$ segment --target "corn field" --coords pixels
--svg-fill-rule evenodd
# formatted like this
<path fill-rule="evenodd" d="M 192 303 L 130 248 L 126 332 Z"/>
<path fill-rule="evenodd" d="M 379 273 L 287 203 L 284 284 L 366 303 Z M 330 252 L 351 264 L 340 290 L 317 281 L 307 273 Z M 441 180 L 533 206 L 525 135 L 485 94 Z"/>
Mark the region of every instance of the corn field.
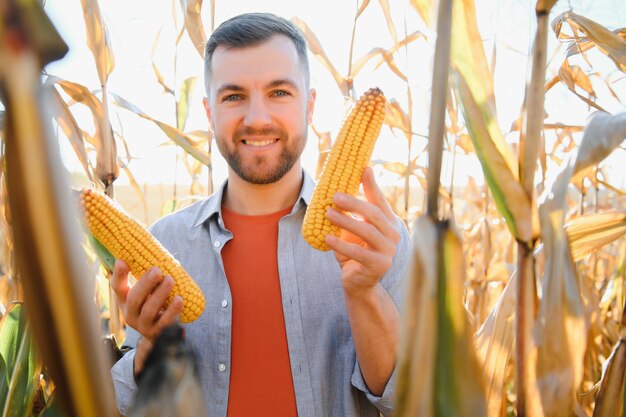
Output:
<path fill-rule="evenodd" d="M 313 87 L 318 90 L 318 103 L 302 165 L 317 175 L 351 104 L 369 87 L 379 87 L 388 99 L 384 125 L 370 162 L 389 202 L 413 235 L 413 262 L 408 272 L 397 376 L 395 416 L 461 416 L 596 417 L 625 415 L 626 379 L 626 146 L 626 5 L 619 0 L 591 2 L 564 1 L 364 0 L 340 4 L 301 4 L 300 15 L 269 3 L 269 10 L 290 19 L 302 30 L 308 42 Z M 202 45 L 225 16 L 226 3 L 232 3 L 232 13 L 248 11 L 236 1 L 165 0 L 158 3 L 161 15 L 150 12 L 150 35 L 143 35 L 144 61 L 131 73 L 126 65 L 134 38 L 123 38 L 105 1 L 82 0 L 71 3 L 0 0 L 0 403 L 1 416 L 117 416 L 110 384 L 110 354 L 124 341 L 124 322 L 106 281 L 110 270 L 98 257 L 80 226 L 71 188 L 90 186 L 106 193 L 146 226 L 161 216 L 211 194 L 225 177 L 225 164 L 216 152 L 205 120 L 196 120 L 203 92 Z M 81 48 L 90 55 L 73 80 L 57 61 L 69 52 L 60 24 L 85 27 Z M 49 19 L 55 6 L 80 20 Z M 321 8 L 342 10 L 327 17 L 312 13 Z M 149 158 L 153 149 L 166 157 Z"/>

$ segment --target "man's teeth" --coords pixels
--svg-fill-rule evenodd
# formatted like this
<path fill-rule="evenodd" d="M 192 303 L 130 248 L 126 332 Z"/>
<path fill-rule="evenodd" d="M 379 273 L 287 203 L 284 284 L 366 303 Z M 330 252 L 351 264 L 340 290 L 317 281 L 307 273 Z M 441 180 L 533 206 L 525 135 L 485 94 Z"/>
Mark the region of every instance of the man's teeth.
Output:
<path fill-rule="evenodd" d="M 258 147 L 265 146 L 271 144 L 275 142 L 275 140 L 271 139 L 270 140 L 258 141 L 252 141 L 244 140 L 245 144 L 254 146 Z"/>

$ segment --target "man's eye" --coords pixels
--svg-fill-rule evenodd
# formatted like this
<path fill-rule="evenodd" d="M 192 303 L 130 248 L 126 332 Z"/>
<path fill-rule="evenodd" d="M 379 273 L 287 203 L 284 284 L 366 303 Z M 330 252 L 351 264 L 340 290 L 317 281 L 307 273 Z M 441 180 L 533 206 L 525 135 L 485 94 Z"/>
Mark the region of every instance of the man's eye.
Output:
<path fill-rule="evenodd" d="M 275 96 L 280 97 L 285 97 L 290 95 L 290 93 L 284 90 L 276 90 L 274 93 Z"/>
<path fill-rule="evenodd" d="M 224 97 L 223 100 L 224 101 L 228 102 L 229 101 L 236 101 L 241 99 L 241 96 L 238 94 L 232 94 Z"/>

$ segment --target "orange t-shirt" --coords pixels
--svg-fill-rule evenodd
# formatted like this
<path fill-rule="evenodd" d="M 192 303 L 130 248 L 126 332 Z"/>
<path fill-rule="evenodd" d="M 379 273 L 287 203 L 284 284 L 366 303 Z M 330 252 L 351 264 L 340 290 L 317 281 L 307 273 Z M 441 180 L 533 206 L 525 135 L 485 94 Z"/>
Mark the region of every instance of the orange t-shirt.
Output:
<path fill-rule="evenodd" d="M 227 417 L 260 416 L 297 416 L 296 406 L 283 311 L 277 259 L 278 225 L 280 218 L 289 213 L 291 208 L 267 215 L 253 216 L 241 215 L 222 207 L 222 213 L 226 228 L 232 232 L 234 238 L 227 242 L 221 253 L 232 296 L 232 324 L 231 367 Z"/>

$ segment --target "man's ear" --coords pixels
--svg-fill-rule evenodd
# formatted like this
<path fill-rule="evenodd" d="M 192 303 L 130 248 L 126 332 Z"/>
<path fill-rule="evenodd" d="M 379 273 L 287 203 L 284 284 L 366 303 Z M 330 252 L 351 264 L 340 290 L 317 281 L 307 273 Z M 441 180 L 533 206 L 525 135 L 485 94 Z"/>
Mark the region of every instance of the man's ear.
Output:
<path fill-rule="evenodd" d="M 316 97 L 316 90 L 312 87 L 309 92 L 309 94 L 307 102 L 307 118 L 308 124 L 311 124 L 312 122 L 314 110 Z"/>
<path fill-rule="evenodd" d="M 202 101 L 203 103 L 209 124 L 210 129 L 213 130 L 213 124 L 211 114 L 211 109 L 209 105 L 208 99 L 207 97 L 203 97 Z"/>

